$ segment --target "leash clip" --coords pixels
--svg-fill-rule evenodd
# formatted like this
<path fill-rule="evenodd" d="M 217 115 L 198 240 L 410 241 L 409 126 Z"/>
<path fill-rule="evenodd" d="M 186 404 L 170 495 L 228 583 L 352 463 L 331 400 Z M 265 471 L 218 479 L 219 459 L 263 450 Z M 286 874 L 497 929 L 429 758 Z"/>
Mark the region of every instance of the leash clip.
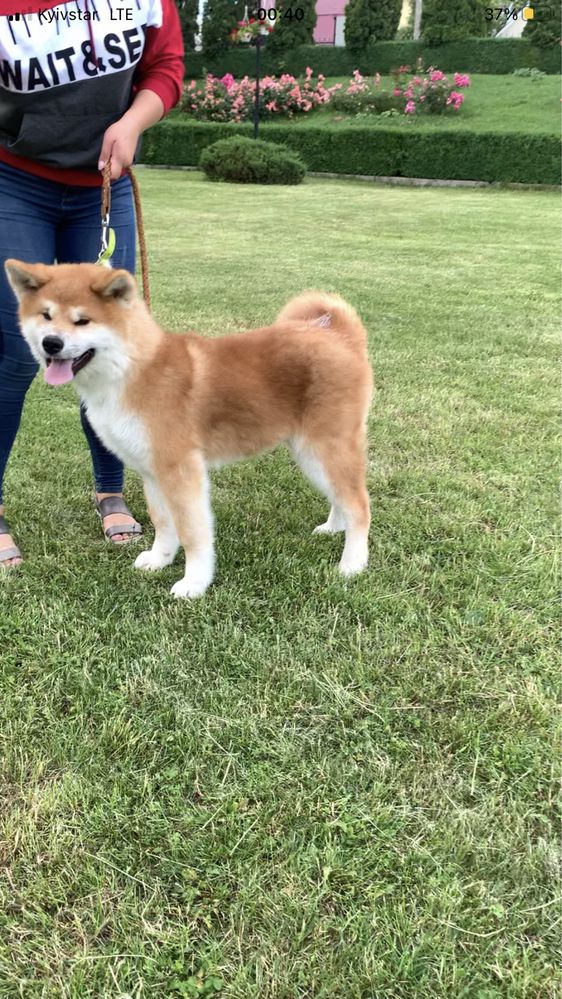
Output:
<path fill-rule="evenodd" d="M 109 227 L 109 211 L 102 217 L 101 246 L 100 251 L 98 256 L 97 263 L 101 263 L 109 265 L 109 262 L 114 252 L 116 243 L 114 230 Z"/>

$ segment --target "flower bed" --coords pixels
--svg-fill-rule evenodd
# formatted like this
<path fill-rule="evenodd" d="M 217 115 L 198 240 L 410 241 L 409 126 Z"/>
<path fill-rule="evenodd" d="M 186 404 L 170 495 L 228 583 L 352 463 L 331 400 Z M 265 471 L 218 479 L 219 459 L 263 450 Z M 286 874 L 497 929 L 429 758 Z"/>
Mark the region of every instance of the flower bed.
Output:
<path fill-rule="evenodd" d="M 420 67 L 415 75 L 410 76 L 410 66 L 401 66 L 393 75 L 395 79 L 393 95 L 405 100 L 404 110 L 406 114 L 425 113 L 444 113 L 450 110 L 459 111 L 464 101 L 465 96 L 460 89 L 470 86 L 470 78 L 467 74 L 455 73 L 452 82 L 441 70 L 431 67 L 425 72 Z"/>
<path fill-rule="evenodd" d="M 356 68 L 346 89 L 338 83 L 330 87 L 325 87 L 325 77 L 320 73 L 314 82 L 312 69 L 307 67 L 304 81 L 300 82 L 289 74 L 284 74 L 278 79 L 267 75 L 261 80 L 260 117 L 265 119 L 280 115 L 288 117 L 305 114 L 328 104 L 339 110 L 356 115 L 390 113 L 402 114 L 458 112 L 465 100 L 461 89 L 470 85 L 470 77 L 456 72 L 452 81 L 440 70 L 431 67 L 426 71 L 420 68 L 415 76 L 410 76 L 410 68 L 402 65 L 394 74 L 394 88 L 391 93 L 381 88 L 380 73 L 368 81 Z M 238 82 L 230 72 L 219 79 L 209 74 L 203 86 L 192 80 L 185 90 L 181 110 L 197 120 L 223 122 L 244 122 L 253 116 L 256 82 L 247 76 Z"/>
<path fill-rule="evenodd" d="M 356 69 L 348 87 L 335 96 L 332 102 L 334 109 L 358 116 L 368 114 L 403 113 L 407 115 L 426 113 L 442 113 L 452 111 L 459 111 L 464 101 L 464 94 L 460 91 L 470 85 L 470 77 L 466 74 L 455 73 L 452 81 L 440 70 L 431 67 L 424 71 L 420 66 L 413 77 L 409 66 L 402 66 L 393 72 L 394 86 L 391 92 L 381 89 L 381 78 L 379 73 L 370 81 Z"/>
<path fill-rule="evenodd" d="M 223 122 L 231 121 L 238 122 L 249 120 L 253 115 L 256 81 L 246 76 L 237 82 L 231 74 L 226 74 L 220 79 L 208 73 L 204 85 L 198 85 L 194 79 L 185 89 L 181 110 L 197 120 Z M 312 69 L 308 66 L 304 82 L 300 83 L 296 78 L 286 73 L 278 79 L 272 76 L 264 76 L 260 83 L 260 118 L 270 118 L 276 115 L 291 117 L 309 112 L 329 102 L 334 92 L 340 89 L 341 84 L 325 88 L 323 75 L 319 74 L 315 82 Z"/>

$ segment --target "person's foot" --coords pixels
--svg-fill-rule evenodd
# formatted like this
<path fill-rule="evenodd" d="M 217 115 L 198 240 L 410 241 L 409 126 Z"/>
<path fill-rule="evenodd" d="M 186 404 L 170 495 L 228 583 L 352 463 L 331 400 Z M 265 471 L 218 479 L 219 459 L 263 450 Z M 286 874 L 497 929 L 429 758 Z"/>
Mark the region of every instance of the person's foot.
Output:
<path fill-rule="evenodd" d="M 103 529 L 104 533 L 110 528 L 117 524 L 122 525 L 131 524 L 131 528 L 137 523 L 132 515 L 125 513 L 112 513 L 102 518 Z M 132 539 L 138 536 L 138 532 L 132 533 L 116 533 L 111 536 L 110 540 L 116 544 L 123 543 Z M 96 499 L 98 503 L 109 497 L 117 497 L 122 499 L 123 493 L 96 493 Z"/>
<path fill-rule="evenodd" d="M 3 552 L 9 549 L 18 548 L 11 534 L 7 533 L 0 533 L 0 559 Z M 0 560 L 0 570 L 7 568 L 16 566 L 22 563 L 23 558 L 19 554 L 6 559 Z M 3 505 L 0 505 L 0 518 L 2 518 L 4 511 Z"/>

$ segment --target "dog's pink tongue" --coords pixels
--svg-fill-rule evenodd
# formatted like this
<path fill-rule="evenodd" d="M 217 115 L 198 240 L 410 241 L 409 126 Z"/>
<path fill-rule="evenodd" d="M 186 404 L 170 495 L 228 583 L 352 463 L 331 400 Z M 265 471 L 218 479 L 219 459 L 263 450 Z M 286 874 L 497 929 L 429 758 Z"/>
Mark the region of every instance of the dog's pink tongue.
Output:
<path fill-rule="evenodd" d="M 64 384 L 73 379 L 72 363 L 72 359 L 64 360 L 53 359 L 44 372 L 44 378 L 47 383 L 52 386 L 59 386 Z"/>

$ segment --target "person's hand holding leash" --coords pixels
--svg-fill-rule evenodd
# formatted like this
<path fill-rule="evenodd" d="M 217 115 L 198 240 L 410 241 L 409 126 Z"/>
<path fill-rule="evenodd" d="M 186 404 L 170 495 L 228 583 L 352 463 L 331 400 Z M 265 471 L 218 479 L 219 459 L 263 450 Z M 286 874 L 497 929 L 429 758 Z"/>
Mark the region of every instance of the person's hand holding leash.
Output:
<path fill-rule="evenodd" d="M 98 165 L 98 170 L 103 170 L 106 162 L 111 156 L 111 181 L 120 178 L 123 169 L 132 165 L 139 137 L 141 133 L 161 119 L 164 113 L 164 106 L 162 100 L 152 91 L 146 89 L 138 92 L 130 108 L 121 118 L 108 128 L 104 134 Z"/>

